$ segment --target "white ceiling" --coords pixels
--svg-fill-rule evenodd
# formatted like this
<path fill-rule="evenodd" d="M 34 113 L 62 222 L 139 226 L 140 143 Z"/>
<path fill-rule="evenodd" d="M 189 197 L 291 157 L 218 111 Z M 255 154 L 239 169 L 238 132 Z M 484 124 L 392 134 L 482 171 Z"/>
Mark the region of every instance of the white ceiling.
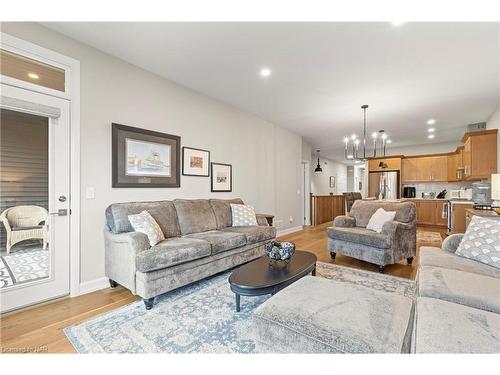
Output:
<path fill-rule="evenodd" d="M 367 115 L 369 132 L 385 128 L 393 142 L 393 147 L 459 141 L 467 124 L 487 120 L 500 102 L 499 23 L 408 23 L 397 26 L 387 23 L 74 23 L 63 23 L 43 23 L 48 27 L 178 83 L 252 113 L 304 136 L 314 149 L 320 148 L 323 155 L 340 161 L 343 157 L 343 137 L 355 131 L 360 135 L 362 124 L 361 104 L 370 104 Z M 436 118 L 436 139 L 427 140 L 426 120 Z M 274 72 L 268 80 L 263 79 L 257 74 L 264 65 Z"/>

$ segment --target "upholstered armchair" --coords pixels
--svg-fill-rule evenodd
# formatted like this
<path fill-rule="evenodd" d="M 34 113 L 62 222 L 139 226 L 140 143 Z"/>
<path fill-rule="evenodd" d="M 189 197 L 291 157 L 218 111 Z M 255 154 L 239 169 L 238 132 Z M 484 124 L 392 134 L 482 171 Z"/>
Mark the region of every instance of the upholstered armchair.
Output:
<path fill-rule="evenodd" d="M 405 259 L 411 264 L 416 253 L 416 208 L 414 203 L 407 202 L 368 201 L 358 200 L 353 203 L 349 216 L 339 216 L 335 218 L 332 227 L 327 228 L 328 248 L 332 258 L 335 259 L 337 253 L 379 265 L 379 272 L 383 273 L 386 265 L 393 264 Z M 374 232 L 366 228 L 371 217 L 379 207 L 389 211 L 396 211 L 394 220 L 385 223 L 381 233 Z"/>
<path fill-rule="evenodd" d="M 7 253 L 9 253 L 13 245 L 19 242 L 30 239 L 38 239 L 42 241 L 43 245 L 43 249 L 46 249 L 48 238 L 48 227 L 47 223 L 48 219 L 48 213 L 45 208 L 38 206 L 16 206 L 7 209 L 0 214 L 0 219 L 4 225 L 7 233 L 6 248 Z"/>

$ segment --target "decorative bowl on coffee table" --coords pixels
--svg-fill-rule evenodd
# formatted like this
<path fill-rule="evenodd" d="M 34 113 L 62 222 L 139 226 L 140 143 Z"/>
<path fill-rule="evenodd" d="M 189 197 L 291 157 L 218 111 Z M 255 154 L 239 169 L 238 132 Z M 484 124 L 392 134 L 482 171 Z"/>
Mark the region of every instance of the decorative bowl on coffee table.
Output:
<path fill-rule="evenodd" d="M 275 241 L 271 241 L 265 244 L 265 251 L 271 262 L 282 261 L 289 262 L 295 252 L 295 244 L 291 242 L 287 242 L 285 241 L 281 242 Z"/>

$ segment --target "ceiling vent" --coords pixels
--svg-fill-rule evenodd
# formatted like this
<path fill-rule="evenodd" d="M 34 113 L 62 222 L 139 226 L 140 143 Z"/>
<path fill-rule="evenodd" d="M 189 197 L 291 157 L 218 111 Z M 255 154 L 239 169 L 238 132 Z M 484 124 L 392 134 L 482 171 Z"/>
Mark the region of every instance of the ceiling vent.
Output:
<path fill-rule="evenodd" d="M 467 132 L 471 132 L 480 131 L 486 130 L 486 122 L 479 122 L 481 123 L 476 123 L 467 125 Z"/>

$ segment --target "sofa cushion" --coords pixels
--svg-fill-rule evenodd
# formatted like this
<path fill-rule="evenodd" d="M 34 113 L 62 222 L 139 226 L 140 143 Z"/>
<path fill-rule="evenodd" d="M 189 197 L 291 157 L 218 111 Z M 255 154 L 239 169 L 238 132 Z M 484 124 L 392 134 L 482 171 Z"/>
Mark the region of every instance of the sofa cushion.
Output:
<path fill-rule="evenodd" d="M 258 226 L 255 210 L 252 206 L 248 205 L 238 204 L 231 204 L 232 216 L 232 226 L 236 227 L 243 226 Z"/>
<path fill-rule="evenodd" d="M 134 230 L 127 216 L 138 214 L 143 211 L 148 211 L 158 224 L 166 238 L 180 236 L 180 230 L 176 210 L 172 202 L 168 201 L 155 201 L 151 202 L 137 202 L 117 203 L 109 205 L 105 211 L 107 226 L 111 232 L 116 234 L 134 231 Z"/>
<path fill-rule="evenodd" d="M 246 237 L 246 244 L 252 244 L 267 240 L 274 239 L 277 231 L 275 227 L 267 226 L 244 226 L 242 227 L 228 227 L 223 229 L 223 231 L 228 232 L 243 233 Z"/>
<path fill-rule="evenodd" d="M 333 239 L 345 241 L 362 244 L 383 249 L 390 248 L 391 246 L 391 240 L 389 236 L 369 230 L 365 228 L 357 227 L 328 227 L 327 230 L 327 235 Z"/>
<path fill-rule="evenodd" d="M 416 353 L 500 353 L 500 315 L 493 313 L 437 299 L 421 297 L 417 299 L 416 318 L 415 329 L 412 346 Z"/>
<path fill-rule="evenodd" d="M 471 221 L 455 253 L 457 255 L 477 261 L 491 266 L 500 269 L 500 221 L 477 216 L 473 216 Z"/>
<path fill-rule="evenodd" d="M 227 232 L 214 230 L 215 231 L 211 231 L 199 233 L 195 233 L 187 235 L 183 238 L 193 238 L 203 240 L 208 242 L 211 246 L 211 253 L 214 254 L 232 249 L 246 245 L 246 238 L 244 234 Z"/>
<path fill-rule="evenodd" d="M 232 213 L 230 205 L 231 203 L 238 204 L 244 204 L 240 198 L 230 199 L 232 200 L 216 199 L 210 199 L 209 202 L 215 215 L 217 224 L 217 229 L 221 229 L 232 226 Z"/>
<path fill-rule="evenodd" d="M 147 250 L 139 252 L 136 257 L 136 267 L 139 272 L 148 272 L 164 268 L 170 267 L 204 257 L 211 255 L 211 247 L 208 242 L 198 239 L 177 237 L 164 240 Z"/>
<path fill-rule="evenodd" d="M 134 215 L 129 215 L 129 220 L 135 231 L 143 233 L 147 235 L 151 246 L 153 246 L 165 239 L 164 235 L 161 229 L 158 224 L 152 216 L 146 211 L 142 211 L 141 213 Z"/>
<path fill-rule="evenodd" d="M 382 208 L 387 211 L 395 211 L 396 213 L 394 220 L 395 221 L 406 223 L 414 222 L 416 217 L 416 208 L 414 202 L 395 202 L 373 201 L 356 200 L 353 204 L 349 213 L 350 216 L 355 218 L 357 227 L 366 227 L 373 214 L 380 208 Z"/>
<path fill-rule="evenodd" d="M 500 279 L 467 272 L 434 267 L 421 267 L 418 272 L 418 290 L 419 296 L 424 297 L 435 298 L 464 305 L 475 308 L 500 314 Z"/>
<path fill-rule="evenodd" d="M 306 276 L 276 294 L 255 310 L 253 321 L 253 330 L 258 349 L 266 348 L 270 351 L 277 352 L 310 353 L 409 353 L 413 319 L 413 301 L 401 295 L 379 291 L 357 285 L 310 276 Z"/>
<path fill-rule="evenodd" d="M 199 199 L 197 200 L 184 200 L 178 199 L 173 201 L 178 217 L 180 229 L 183 235 L 208 231 L 215 230 L 217 226 L 214 212 L 208 200 Z"/>
<path fill-rule="evenodd" d="M 490 266 L 465 258 L 456 255 L 442 250 L 438 248 L 430 247 L 421 247 L 419 251 L 419 264 L 421 267 L 426 266 L 431 266 L 457 270 L 493 277 L 500 278 L 500 270 Z"/>

